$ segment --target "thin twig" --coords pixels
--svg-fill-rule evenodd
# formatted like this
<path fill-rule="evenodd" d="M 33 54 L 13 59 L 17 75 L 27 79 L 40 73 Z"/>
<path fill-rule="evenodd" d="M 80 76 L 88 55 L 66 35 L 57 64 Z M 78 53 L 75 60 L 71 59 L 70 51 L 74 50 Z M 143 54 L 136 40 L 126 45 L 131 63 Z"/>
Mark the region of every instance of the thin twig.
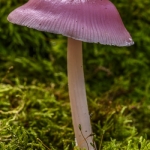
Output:
<path fill-rule="evenodd" d="M 81 132 L 81 134 L 85 141 L 87 145 L 88 149 L 89 150 L 89 146 L 87 141 L 82 132 L 81 125 L 80 123 L 79 125 L 79 129 Z"/>
<path fill-rule="evenodd" d="M 6 80 L 8 75 L 10 72 L 14 67 L 12 66 L 10 67 L 9 67 L 5 75 L 1 80 L 1 83 L 5 81 Z"/>
<path fill-rule="evenodd" d="M 49 150 L 51 149 L 43 143 L 39 138 L 36 139 L 40 142 L 41 142 L 42 145 Z"/>

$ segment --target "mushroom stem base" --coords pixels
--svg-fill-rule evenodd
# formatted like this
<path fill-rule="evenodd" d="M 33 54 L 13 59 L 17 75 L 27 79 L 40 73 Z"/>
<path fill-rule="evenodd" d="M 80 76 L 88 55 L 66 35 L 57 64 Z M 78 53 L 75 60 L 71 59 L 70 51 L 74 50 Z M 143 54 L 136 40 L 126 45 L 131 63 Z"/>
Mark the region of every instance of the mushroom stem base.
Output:
<path fill-rule="evenodd" d="M 80 148 L 84 148 L 87 150 L 93 150 L 96 149 L 92 147 L 90 143 L 93 143 L 93 137 L 91 136 L 92 132 L 91 126 L 90 119 L 87 102 L 85 87 L 84 78 L 83 68 L 82 55 L 82 42 L 69 38 L 68 39 L 67 59 L 68 63 L 68 75 L 69 91 L 69 95 L 70 99 L 72 116 L 74 129 L 75 133 L 75 138 L 76 136 L 77 143 Z"/>

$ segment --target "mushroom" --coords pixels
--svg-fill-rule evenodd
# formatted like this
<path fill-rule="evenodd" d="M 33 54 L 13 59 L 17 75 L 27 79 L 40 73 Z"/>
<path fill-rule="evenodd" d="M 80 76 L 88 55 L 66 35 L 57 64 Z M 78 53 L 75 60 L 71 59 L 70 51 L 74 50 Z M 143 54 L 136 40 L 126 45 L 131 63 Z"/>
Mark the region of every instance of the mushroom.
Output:
<path fill-rule="evenodd" d="M 67 57 L 68 77 L 69 93 L 74 130 L 77 143 L 80 148 L 84 148 L 88 150 L 93 150 L 97 148 L 94 148 L 93 137 L 88 108 L 85 88 L 84 79 L 83 67 L 82 60 L 82 41 L 86 42 L 99 43 L 108 45 L 123 46 L 129 46 L 134 43 L 130 35 L 126 29 L 116 8 L 109 0 L 29 0 L 27 3 L 19 7 L 10 13 L 7 20 L 13 23 L 42 31 L 54 33 L 61 34 L 68 37 Z"/>

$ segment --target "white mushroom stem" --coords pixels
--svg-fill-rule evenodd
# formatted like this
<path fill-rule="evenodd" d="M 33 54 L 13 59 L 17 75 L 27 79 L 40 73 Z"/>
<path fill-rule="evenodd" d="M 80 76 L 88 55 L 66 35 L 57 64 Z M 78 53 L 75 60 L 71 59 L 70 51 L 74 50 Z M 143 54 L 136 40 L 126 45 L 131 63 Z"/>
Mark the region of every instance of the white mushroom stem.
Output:
<path fill-rule="evenodd" d="M 83 68 L 82 55 L 82 42 L 69 38 L 68 39 L 67 59 L 68 69 L 68 78 L 69 88 L 69 92 L 71 107 L 72 116 L 74 129 L 75 133 L 75 138 L 76 136 L 77 143 L 80 148 L 86 148 L 86 150 L 94 150 L 90 143 L 93 143 L 93 137 L 91 136 L 92 132 L 91 126 L 90 119 L 87 102 L 85 87 L 84 78 Z"/>

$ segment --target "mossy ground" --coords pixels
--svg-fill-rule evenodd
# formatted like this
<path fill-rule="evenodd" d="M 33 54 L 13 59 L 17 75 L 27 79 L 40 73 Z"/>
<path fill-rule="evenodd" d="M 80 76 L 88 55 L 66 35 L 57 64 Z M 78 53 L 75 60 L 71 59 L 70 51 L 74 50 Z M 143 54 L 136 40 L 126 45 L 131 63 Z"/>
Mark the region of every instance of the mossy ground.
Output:
<path fill-rule="evenodd" d="M 66 38 L 60 35 L 44 33 L 9 23 L 6 18 L 10 11 L 25 2 L 25 0 L 18 0 L 11 1 L 1 0 L 0 3 L 0 150 L 67 150 L 76 149 L 71 117 L 67 83 Z M 121 47 L 106 46 L 98 44 L 91 44 L 83 43 L 84 66 L 88 103 L 91 116 L 91 120 L 96 143 L 99 150 L 146 150 L 150 149 L 150 62 L 150 17 L 149 0 L 141 1 L 136 0 L 131 2 L 130 0 L 125 1 L 121 0 L 118 2 L 113 0 L 117 7 L 127 28 L 135 41 L 135 46 L 119 48 Z"/>

